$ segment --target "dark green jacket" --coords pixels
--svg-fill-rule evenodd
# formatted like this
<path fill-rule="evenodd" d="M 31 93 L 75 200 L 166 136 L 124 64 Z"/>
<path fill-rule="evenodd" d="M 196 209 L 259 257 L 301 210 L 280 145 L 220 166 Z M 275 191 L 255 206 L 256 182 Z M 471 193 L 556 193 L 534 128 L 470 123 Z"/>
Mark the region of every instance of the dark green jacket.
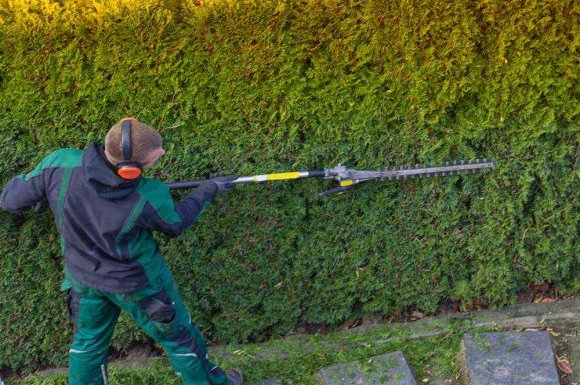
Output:
<path fill-rule="evenodd" d="M 151 280 L 156 278 L 164 265 L 163 258 L 152 236 L 152 230 L 160 231 L 170 237 L 175 237 L 195 221 L 203 209 L 217 195 L 217 186 L 212 183 L 202 185 L 179 202 L 174 202 L 167 185 L 158 180 L 142 177 L 136 180 L 128 181 L 118 176 L 114 168 L 105 158 L 101 144 L 93 142 L 83 151 L 76 149 L 61 149 L 50 154 L 30 173 L 17 176 L 8 182 L 0 197 L 0 207 L 11 212 L 19 213 L 46 199 L 54 215 L 61 238 L 61 245 L 65 259 L 65 271 L 76 280 L 92 288 L 113 293 L 130 293 L 140 290 Z"/>

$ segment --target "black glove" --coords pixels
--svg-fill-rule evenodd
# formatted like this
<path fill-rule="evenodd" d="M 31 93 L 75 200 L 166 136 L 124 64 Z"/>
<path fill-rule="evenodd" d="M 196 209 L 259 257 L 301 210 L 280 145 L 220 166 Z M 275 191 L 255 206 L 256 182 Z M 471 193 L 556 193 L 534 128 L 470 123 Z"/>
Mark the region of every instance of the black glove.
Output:
<path fill-rule="evenodd" d="M 222 193 L 229 190 L 233 189 L 235 186 L 235 184 L 231 182 L 239 178 L 237 175 L 226 175 L 222 173 L 216 173 L 210 175 L 209 182 L 215 184 L 218 189 L 217 193 Z"/>

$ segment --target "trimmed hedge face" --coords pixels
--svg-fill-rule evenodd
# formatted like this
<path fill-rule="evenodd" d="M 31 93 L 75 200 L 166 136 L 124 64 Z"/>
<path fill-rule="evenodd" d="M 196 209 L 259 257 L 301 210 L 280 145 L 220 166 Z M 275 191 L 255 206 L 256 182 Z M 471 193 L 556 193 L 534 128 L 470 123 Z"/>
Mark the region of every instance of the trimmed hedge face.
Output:
<path fill-rule="evenodd" d="M 578 102 L 578 9 L 571 0 L 537 1 L 346 1 L 332 0 L 206 1 L 117 0 L 101 1 L 0 0 L 0 182 L 31 169 L 50 151 L 63 147 L 84 148 L 90 140 L 101 139 L 118 118 L 131 115 L 160 129 L 168 155 L 148 174 L 167 181 L 199 178 L 216 171 L 243 174 L 328 167 L 341 163 L 363 169 L 486 157 L 496 161 L 496 169 L 489 174 L 364 184 L 351 193 L 320 199 L 316 193 L 332 186 L 327 181 L 313 180 L 242 186 L 216 200 L 192 229 L 176 240 L 159 241 L 194 318 L 213 342 L 253 340 L 287 332 L 302 321 L 333 325 L 361 316 L 402 312 L 412 308 L 434 313 L 441 302 L 458 300 L 465 306 L 478 299 L 497 306 L 514 302 L 518 291 L 545 280 L 565 292 L 578 293 Z M 0 366 L 29 370 L 45 365 L 65 365 L 72 330 L 59 289 L 63 263 L 56 231 L 49 213 L 29 214 L 19 228 L 6 212 L 0 213 Z M 145 337 L 128 318 L 121 318 L 114 340 L 115 349 L 124 350 Z"/>

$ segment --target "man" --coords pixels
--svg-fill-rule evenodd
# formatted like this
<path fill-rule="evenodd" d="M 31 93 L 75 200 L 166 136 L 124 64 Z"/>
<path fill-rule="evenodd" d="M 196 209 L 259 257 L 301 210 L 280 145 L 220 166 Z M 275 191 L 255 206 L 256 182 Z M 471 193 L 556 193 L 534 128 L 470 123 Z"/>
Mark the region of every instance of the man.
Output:
<path fill-rule="evenodd" d="M 216 195 L 231 189 L 236 176 L 214 176 L 177 203 L 173 201 L 168 186 L 158 180 L 142 177 L 141 172 L 155 163 L 164 153 L 161 136 L 152 128 L 133 118 L 124 118 L 113 126 L 107 134 L 104 145 L 92 141 L 84 151 L 66 148 L 51 153 L 30 173 L 20 175 L 10 180 L 0 196 L 0 207 L 18 214 L 46 199 L 52 211 L 61 237 L 61 245 L 65 259 L 64 279 L 61 289 L 67 292 L 67 307 L 74 326 L 74 336 L 69 355 L 69 385 L 107 385 L 107 359 L 111 336 L 121 310 L 126 311 L 146 333 L 164 348 L 173 367 L 186 385 L 240 385 L 243 381 L 241 372 L 230 369 L 227 374 L 208 360 L 206 344 L 201 333 L 193 323 L 180 297 L 175 283 L 152 236 L 151 231 L 159 231 L 169 237 L 176 237 L 192 224 Z"/>

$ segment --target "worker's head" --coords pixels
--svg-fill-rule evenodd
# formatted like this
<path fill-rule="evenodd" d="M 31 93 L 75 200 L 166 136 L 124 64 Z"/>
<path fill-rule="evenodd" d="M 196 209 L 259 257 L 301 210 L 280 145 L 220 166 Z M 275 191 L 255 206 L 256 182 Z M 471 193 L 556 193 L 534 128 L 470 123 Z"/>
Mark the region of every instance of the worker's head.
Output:
<path fill-rule="evenodd" d="M 162 137 L 156 130 L 134 118 L 124 118 L 111 127 L 105 138 L 105 153 L 108 160 L 114 165 L 124 161 L 122 142 L 122 131 L 123 121 L 127 120 L 131 120 L 131 156 L 130 160 L 139 164 L 144 168 L 151 167 L 165 152 L 162 147 Z"/>

